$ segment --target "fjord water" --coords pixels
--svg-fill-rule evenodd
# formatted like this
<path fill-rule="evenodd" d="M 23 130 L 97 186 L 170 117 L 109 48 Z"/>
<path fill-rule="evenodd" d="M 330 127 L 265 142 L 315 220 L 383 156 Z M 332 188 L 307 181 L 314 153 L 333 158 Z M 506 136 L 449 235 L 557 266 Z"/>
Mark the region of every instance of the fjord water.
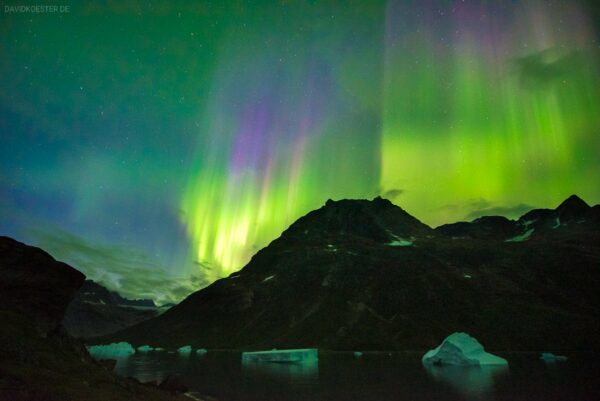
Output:
<path fill-rule="evenodd" d="M 493 366 L 481 367 L 426 367 L 421 364 L 421 353 L 366 353 L 358 358 L 351 353 L 321 352 L 318 363 L 303 364 L 261 363 L 242 364 L 240 352 L 210 351 L 205 355 L 150 351 L 119 358 L 115 370 L 118 375 L 134 377 L 143 382 L 163 380 L 169 373 L 177 374 L 192 391 L 200 395 L 213 397 L 220 401 L 289 401 L 312 400 L 316 401 L 349 400 L 375 401 L 402 400 L 508 400 L 583 401 L 600 399 L 600 387 L 598 375 L 600 363 L 572 359 L 564 363 L 546 364 L 535 354 L 517 354 L 509 357 L 510 367 Z"/>

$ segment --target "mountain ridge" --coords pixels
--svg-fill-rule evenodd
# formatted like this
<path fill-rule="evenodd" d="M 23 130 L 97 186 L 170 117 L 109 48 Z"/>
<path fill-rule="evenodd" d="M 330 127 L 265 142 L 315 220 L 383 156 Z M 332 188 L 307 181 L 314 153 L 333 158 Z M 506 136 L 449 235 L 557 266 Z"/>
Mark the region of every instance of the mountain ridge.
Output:
<path fill-rule="evenodd" d="M 266 247 L 257 252 L 243 269 L 196 292 L 164 314 L 93 342 L 119 341 L 164 346 L 191 345 L 210 348 L 241 348 L 248 349 L 314 346 L 331 349 L 427 349 L 452 331 L 467 331 L 495 349 L 528 350 L 559 349 L 569 350 L 600 349 L 600 342 L 588 333 L 600 333 L 600 301 L 597 296 L 600 286 L 600 239 L 598 207 L 581 208 L 581 203 L 574 199 L 561 208 L 530 211 L 516 221 L 497 217 L 484 217 L 469 223 L 456 223 L 432 229 L 387 200 L 376 198 L 372 201 L 360 200 L 328 201 L 324 206 L 301 217 Z M 555 224 L 561 216 L 567 220 Z"/>

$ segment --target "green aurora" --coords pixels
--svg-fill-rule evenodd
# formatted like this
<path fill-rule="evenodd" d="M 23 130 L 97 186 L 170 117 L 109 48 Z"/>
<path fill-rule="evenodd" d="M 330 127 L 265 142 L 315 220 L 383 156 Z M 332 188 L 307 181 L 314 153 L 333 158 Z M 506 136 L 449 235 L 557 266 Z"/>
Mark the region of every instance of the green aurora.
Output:
<path fill-rule="evenodd" d="M 86 274 L 127 295 L 174 300 L 242 267 L 257 250 L 267 245 L 300 216 L 322 205 L 328 199 L 386 197 L 430 226 L 491 214 L 517 216 L 532 207 L 553 207 L 573 192 L 593 203 L 600 202 L 600 52 L 598 10 L 591 3 L 572 1 L 400 1 L 238 2 L 219 4 L 176 2 L 145 5 L 135 2 L 73 4 L 66 14 L 20 14 L 4 12 L 1 16 L 0 106 L 2 138 L 0 174 L 2 233 L 47 247 L 53 254 L 82 268 Z M 118 247 L 119 255 L 136 254 L 132 267 L 104 255 Z M 160 275 L 143 285 L 139 282 L 148 271 Z"/>

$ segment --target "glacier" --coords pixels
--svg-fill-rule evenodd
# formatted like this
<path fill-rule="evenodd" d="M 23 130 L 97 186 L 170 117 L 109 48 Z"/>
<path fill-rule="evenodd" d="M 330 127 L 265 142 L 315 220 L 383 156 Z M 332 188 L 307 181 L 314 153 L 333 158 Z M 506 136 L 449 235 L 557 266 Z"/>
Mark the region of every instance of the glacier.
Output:
<path fill-rule="evenodd" d="M 509 365 L 505 359 L 489 353 L 485 352 L 484 348 L 477 340 L 466 333 L 460 332 L 455 332 L 447 337 L 439 346 L 425 353 L 422 359 L 423 364 L 428 365 L 453 365 L 462 366 L 485 365 Z"/>

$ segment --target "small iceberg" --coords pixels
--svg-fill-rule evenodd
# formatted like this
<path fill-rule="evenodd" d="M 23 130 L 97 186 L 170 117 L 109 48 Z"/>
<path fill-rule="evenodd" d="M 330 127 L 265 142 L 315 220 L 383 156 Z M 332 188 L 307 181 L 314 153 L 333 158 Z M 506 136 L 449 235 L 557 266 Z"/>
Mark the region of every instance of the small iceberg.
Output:
<path fill-rule="evenodd" d="M 203 348 L 199 348 L 196 350 L 196 354 L 200 355 L 204 355 L 208 353 L 207 349 Z"/>
<path fill-rule="evenodd" d="M 177 352 L 181 354 L 190 354 L 192 350 L 192 347 L 190 345 L 186 345 L 188 346 L 185 346 L 178 348 Z"/>
<path fill-rule="evenodd" d="M 242 353 L 242 362 L 245 363 L 266 362 L 275 363 L 305 363 L 318 361 L 318 349 L 290 349 L 286 350 L 273 350 L 267 351 L 245 352 Z"/>
<path fill-rule="evenodd" d="M 560 355 L 556 355 L 552 353 L 547 352 L 543 352 L 545 353 L 542 353 L 540 359 L 547 363 L 563 362 L 568 360 L 568 357 Z"/>
<path fill-rule="evenodd" d="M 463 366 L 486 365 L 502 365 L 507 366 L 508 362 L 504 358 L 485 352 L 484 348 L 477 340 L 466 333 L 456 332 L 447 337 L 439 346 L 425 353 L 422 359 L 423 364 L 428 365 L 448 365 Z"/>
<path fill-rule="evenodd" d="M 88 348 L 90 355 L 96 359 L 116 359 L 125 358 L 135 353 L 135 349 L 129 343 L 125 342 L 121 342 L 119 343 L 114 343 L 102 345 L 95 345 Z"/>
<path fill-rule="evenodd" d="M 362 357 L 363 353 L 359 351 L 356 351 L 352 354 L 357 358 L 358 358 Z"/>
<path fill-rule="evenodd" d="M 141 345 L 143 346 L 139 346 L 137 349 L 138 352 L 146 352 L 153 351 L 154 349 L 154 348 L 148 345 Z"/>

